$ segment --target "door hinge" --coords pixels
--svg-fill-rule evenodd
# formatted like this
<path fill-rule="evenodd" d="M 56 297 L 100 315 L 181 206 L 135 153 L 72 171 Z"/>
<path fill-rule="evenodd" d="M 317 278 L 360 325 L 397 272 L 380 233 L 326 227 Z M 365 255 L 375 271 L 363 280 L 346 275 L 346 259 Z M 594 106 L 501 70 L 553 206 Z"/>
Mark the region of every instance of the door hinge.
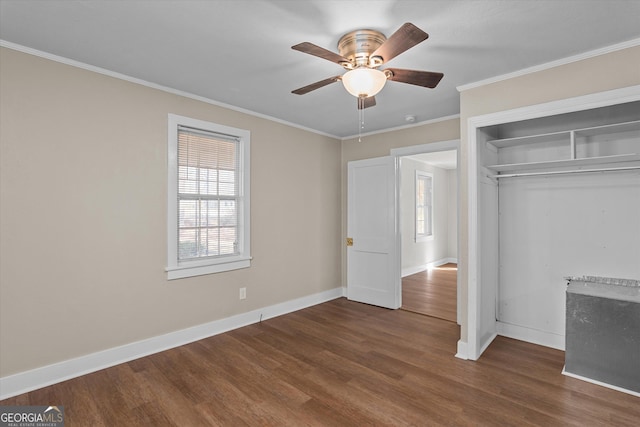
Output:
<path fill-rule="evenodd" d="M 353 246 L 353 238 L 349 237 L 347 237 L 346 240 L 346 246 Z"/>

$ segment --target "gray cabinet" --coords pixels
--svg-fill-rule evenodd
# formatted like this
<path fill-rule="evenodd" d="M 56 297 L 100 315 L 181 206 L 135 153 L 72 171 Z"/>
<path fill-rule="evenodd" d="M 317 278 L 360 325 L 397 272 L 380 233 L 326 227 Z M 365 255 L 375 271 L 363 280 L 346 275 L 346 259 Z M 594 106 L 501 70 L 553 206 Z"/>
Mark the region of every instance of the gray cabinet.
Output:
<path fill-rule="evenodd" d="M 579 280 L 569 282 L 566 293 L 566 332 L 565 373 L 640 393 L 640 280 L 634 285 L 621 286 L 609 283 L 605 280 L 587 281 Z"/>

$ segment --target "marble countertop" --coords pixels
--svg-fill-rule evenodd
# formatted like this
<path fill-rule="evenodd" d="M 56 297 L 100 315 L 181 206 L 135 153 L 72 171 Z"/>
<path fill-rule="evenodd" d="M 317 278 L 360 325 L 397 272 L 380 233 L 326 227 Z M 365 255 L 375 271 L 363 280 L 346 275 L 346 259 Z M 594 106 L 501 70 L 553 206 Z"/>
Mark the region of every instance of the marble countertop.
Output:
<path fill-rule="evenodd" d="M 630 279 L 621 279 L 589 276 L 583 277 L 566 277 L 569 282 L 567 289 L 567 293 L 572 293 L 619 300 L 640 303 L 640 280 Z"/>

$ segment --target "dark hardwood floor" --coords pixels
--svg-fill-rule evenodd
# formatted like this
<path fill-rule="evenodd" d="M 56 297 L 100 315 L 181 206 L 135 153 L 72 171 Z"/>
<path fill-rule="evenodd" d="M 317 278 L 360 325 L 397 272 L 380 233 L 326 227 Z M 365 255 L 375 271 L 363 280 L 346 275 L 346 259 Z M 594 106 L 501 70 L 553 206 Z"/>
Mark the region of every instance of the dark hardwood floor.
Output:
<path fill-rule="evenodd" d="M 449 263 L 402 278 L 402 309 L 443 319 L 455 322 L 457 321 L 457 264 Z"/>
<path fill-rule="evenodd" d="M 67 426 L 377 426 L 483 425 L 490 426 L 637 426 L 640 419 L 640 399 L 632 396 L 561 375 L 564 359 L 564 352 L 501 337 L 497 338 L 478 362 L 464 361 L 454 357 L 460 329 L 455 323 L 402 310 L 389 310 L 340 299 L 332 301 L 133 361 L 2 401 L 1 405 L 64 405 Z"/>

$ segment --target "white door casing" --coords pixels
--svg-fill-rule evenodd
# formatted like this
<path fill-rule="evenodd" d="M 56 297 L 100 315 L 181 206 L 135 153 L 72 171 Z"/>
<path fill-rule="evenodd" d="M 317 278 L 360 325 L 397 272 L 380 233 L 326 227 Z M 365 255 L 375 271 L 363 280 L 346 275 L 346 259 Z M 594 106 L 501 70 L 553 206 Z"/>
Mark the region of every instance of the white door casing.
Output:
<path fill-rule="evenodd" d="M 401 299 L 400 268 L 396 218 L 397 201 L 396 184 L 396 158 L 391 156 L 348 162 L 347 234 L 354 244 L 347 247 L 347 298 L 351 300 L 393 309 L 401 308 Z"/>

